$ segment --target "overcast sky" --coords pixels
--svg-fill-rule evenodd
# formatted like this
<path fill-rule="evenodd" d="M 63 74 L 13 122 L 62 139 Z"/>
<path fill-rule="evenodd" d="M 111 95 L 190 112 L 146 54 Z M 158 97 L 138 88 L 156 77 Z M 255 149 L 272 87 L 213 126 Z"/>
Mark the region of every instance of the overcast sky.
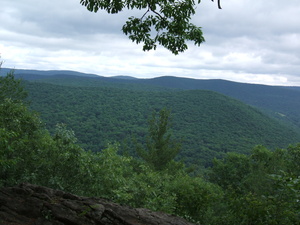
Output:
<path fill-rule="evenodd" d="M 1 58 L 4 62 L 3 67 L 22 69 L 55 70 L 71 70 L 105 76 L 128 75 L 140 78 L 148 78 L 168 75 L 201 79 L 224 79 L 233 81 L 274 85 L 287 85 L 300 86 L 300 0 L 221 0 L 222 10 L 217 9 L 217 1 L 203 0 L 197 7 L 197 13 L 193 18 L 194 24 L 203 28 L 204 36 L 206 40 L 199 48 L 190 43 L 187 51 L 176 56 L 162 47 L 158 47 L 156 51 L 142 52 L 142 46 L 131 42 L 121 31 L 122 25 L 130 15 L 142 16 L 145 11 L 125 11 L 115 15 L 110 15 L 103 11 L 92 13 L 87 11 L 85 7 L 80 5 L 80 0 L 0 0 L 0 50 Z"/>

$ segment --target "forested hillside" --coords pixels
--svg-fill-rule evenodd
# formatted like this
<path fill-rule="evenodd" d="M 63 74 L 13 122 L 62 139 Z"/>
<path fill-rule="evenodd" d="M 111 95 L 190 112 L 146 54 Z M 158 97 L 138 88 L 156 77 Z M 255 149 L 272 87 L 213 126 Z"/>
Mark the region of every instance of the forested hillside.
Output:
<path fill-rule="evenodd" d="M 297 87 L 278 87 L 262 85 L 245 84 L 220 80 L 200 80 L 171 77 L 162 77 L 150 79 L 137 79 L 125 76 L 109 77 L 104 77 L 70 71 L 45 71 L 15 70 L 16 76 L 34 82 L 37 86 L 32 84 L 28 85 L 33 109 L 37 110 L 45 121 L 49 129 L 53 131 L 55 124 L 61 122 L 65 123 L 74 130 L 84 148 L 96 151 L 103 149 L 107 143 L 116 141 L 121 143 L 126 142 L 127 150 L 131 152 L 135 147 L 132 141 L 132 136 L 142 141 L 147 131 L 147 120 L 152 111 L 167 107 L 172 110 L 174 135 L 183 141 L 183 149 L 181 156 L 188 162 L 207 165 L 212 157 L 220 157 L 227 151 L 247 152 L 249 148 L 258 144 L 263 144 L 273 149 L 277 147 L 284 147 L 299 140 L 300 124 L 300 117 L 298 112 L 300 107 L 300 94 Z M 263 113 L 224 96 L 213 94 L 210 90 L 232 97 L 259 108 Z M 290 128 L 268 118 L 265 114 L 285 122 Z M 241 112 L 236 115 L 235 111 L 242 106 Z M 53 84 L 54 86 L 44 84 L 44 83 Z M 42 83 L 38 89 L 38 83 Z M 208 97 L 209 93 L 214 97 Z"/>
<path fill-rule="evenodd" d="M 218 92 L 242 101 L 245 103 L 252 105 L 264 110 L 266 112 L 271 116 L 275 117 L 294 125 L 300 128 L 300 117 L 299 113 L 300 105 L 300 98 L 299 87 L 294 87 L 272 86 L 253 84 L 240 83 L 223 80 L 201 80 L 184 78 L 170 77 L 159 77 L 154 79 L 142 80 L 140 82 L 162 87 L 173 88 L 179 88 L 187 90 L 197 89 L 204 90 L 210 90 Z"/>
<path fill-rule="evenodd" d="M 76 77 L 68 75 L 58 75 L 54 76 L 45 77 L 39 82 L 44 82 L 56 84 L 60 84 L 76 86 L 104 86 L 115 87 L 132 90 L 170 91 L 187 90 L 209 90 L 214 91 L 239 100 L 247 104 L 257 107 L 262 110 L 270 116 L 281 120 L 300 129 L 300 117 L 299 113 L 300 105 L 300 95 L 298 87 L 288 87 L 272 86 L 240 83 L 223 80 L 202 80 L 183 78 L 165 76 L 151 79 L 138 79 L 128 80 L 100 77 Z"/>
<path fill-rule="evenodd" d="M 188 163 L 205 166 L 209 166 L 214 157 L 220 158 L 228 152 L 248 153 L 256 145 L 262 144 L 272 149 L 285 147 L 300 140 L 300 135 L 291 128 L 283 125 L 265 115 L 258 110 L 243 103 L 212 91 L 191 90 L 179 91 L 150 91 L 130 90 L 105 86 L 101 87 L 84 86 L 75 85 L 57 85 L 42 83 L 30 82 L 25 86 L 29 92 L 29 98 L 32 108 L 40 113 L 48 128 L 52 131 L 56 123 L 64 123 L 75 132 L 77 138 L 85 149 L 96 151 L 101 151 L 109 143 L 118 142 L 125 146 L 122 150 L 132 153 L 135 147 L 131 139 L 136 138 L 140 142 L 144 142 L 147 131 L 147 120 L 153 111 L 158 111 L 165 107 L 172 110 L 173 136 L 182 141 L 182 151 L 178 157 Z"/>
<path fill-rule="evenodd" d="M 240 83 L 223 80 L 205 80 L 184 78 L 168 76 L 149 79 L 136 79 L 124 76 L 108 77 L 99 76 L 92 74 L 87 74 L 71 71 L 46 71 L 24 70 L 15 70 L 16 77 L 21 77 L 26 80 L 33 80 L 50 83 L 77 86 L 104 86 L 115 87 L 132 90 L 170 91 L 183 90 L 210 90 L 218 92 L 242 101 L 243 102 L 259 108 L 272 117 L 283 121 L 299 129 L 300 131 L 300 114 L 298 113 L 300 108 L 300 98 L 299 87 L 270 86 L 264 85 L 250 84 Z M 5 75 L 9 69 L 2 69 L 0 75 Z"/>
<path fill-rule="evenodd" d="M 67 204 L 66 199 L 75 199 L 68 192 L 83 196 L 100 197 L 136 208 L 145 208 L 177 215 L 197 224 L 216 225 L 282 224 L 289 225 L 299 224 L 300 196 L 300 144 L 292 145 L 287 148 L 271 150 L 261 145 L 249 148 L 246 154 L 231 152 L 224 153 L 222 159 L 214 159 L 204 174 L 187 167 L 184 163 L 175 161 L 174 157 L 178 154 L 178 139 L 174 139 L 175 134 L 179 135 L 180 131 L 174 130 L 174 136 L 170 132 L 170 113 L 166 108 L 153 113 L 149 120 L 146 145 L 144 148 L 139 142 L 136 151 L 139 158 L 133 157 L 124 152 L 120 154 L 119 144 L 110 144 L 99 152 L 88 151 L 79 145 L 73 131 L 66 128 L 66 125 L 58 124 L 52 134 L 45 128 L 39 116 L 34 111 L 30 110 L 26 92 L 19 81 L 11 73 L 0 79 L 0 187 L 8 187 L 0 190 L 11 190 L 35 198 L 41 196 L 47 203 L 35 207 L 35 215 L 42 215 L 42 221 L 49 223 L 57 219 L 64 223 L 70 221 L 70 217 L 60 216 L 67 206 L 73 209 L 70 213 L 84 218 L 95 212 L 98 206 L 88 204 L 84 207 L 74 207 L 74 204 Z M 143 92 L 129 91 L 119 92 L 119 89 L 103 88 L 87 88 L 71 87 L 43 84 L 27 83 L 27 89 L 33 91 L 30 98 L 43 102 L 42 106 L 51 111 L 49 105 L 55 103 L 53 116 L 58 112 L 64 112 L 57 118 L 64 118 L 66 123 L 75 116 L 80 123 L 78 127 L 83 127 L 86 121 L 76 114 L 78 107 L 82 106 L 79 102 L 89 102 L 85 106 L 89 106 L 84 113 L 89 113 L 89 117 L 94 118 L 88 126 L 93 126 L 105 118 L 101 113 L 105 112 L 109 115 L 118 115 L 114 121 L 108 119 L 109 124 L 105 128 L 109 132 L 115 121 L 122 125 L 121 121 L 130 116 L 138 116 L 134 121 L 142 121 L 143 113 L 136 109 L 142 108 L 147 112 L 163 105 L 175 107 L 173 125 L 180 128 L 178 118 L 192 128 L 196 117 L 203 116 L 213 128 L 222 123 L 229 125 L 225 120 L 236 123 L 235 131 L 245 133 L 244 125 L 249 132 L 253 129 L 257 132 L 271 130 L 280 133 L 276 123 L 256 110 L 235 100 L 210 91 L 156 92 L 147 92 L 150 97 Z M 59 194 L 58 198 L 50 198 L 45 195 L 45 188 L 37 187 L 39 195 L 29 190 L 24 191 L 12 186 L 25 182 L 45 186 L 63 191 L 53 191 Z M 27 202 L 21 201 L 13 210 L 28 215 Z M 7 221 L 5 204 L 1 208 L 0 221 Z M 130 102 L 126 97 L 134 95 L 135 100 Z M 133 109 L 130 113 L 125 113 L 125 108 Z M 219 125 L 217 129 L 227 131 L 224 127 Z M 266 125 L 269 129 L 264 129 L 259 123 Z M 5 203 L 8 195 L 0 201 Z M 17 201 L 14 195 L 10 201 Z M 124 110 L 122 114 L 113 112 Z M 140 128 L 141 137 L 144 129 Z M 91 98 L 96 101 L 85 101 Z M 199 114 L 203 111 L 210 114 Z M 249 119 L 245 123 L 241 119 Z M 191 106 L 184 103 L 192 102 Z M 221 144 L 227 141 L 219 140 Z M 62 104 L 67 110 L 63 111 Z M 92 111 L 93 107 L 99 111 Z M 117 101 L 112 100 L 117 96 Z M 108 103 L 113 103 L 111 108 Z M 256 123 L 251 120 L 256 118 Z M 137 104 L 135 108 L 130 106 Z"/>

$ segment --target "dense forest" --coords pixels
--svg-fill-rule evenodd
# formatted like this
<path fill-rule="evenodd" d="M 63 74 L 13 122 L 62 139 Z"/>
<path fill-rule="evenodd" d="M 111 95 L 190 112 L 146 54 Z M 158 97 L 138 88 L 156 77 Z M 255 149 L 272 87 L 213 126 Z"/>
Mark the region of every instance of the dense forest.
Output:
<path fill-rule="evenodd" d="M 101 86 L 110 87 L 115 87 L 128 90 L 157 91 L 196 90 L 209 90 L 217 92 L 236 99 L 258 108 L 270 116 L 281 120 L 288 123 L 296 128 L 300 129 L 300 114 L 298 113 L 300 106 L 300 102 L 299 87 L 273 86 L 241 83 L 223 80 L 214 79 L 210 80 L 204 80 L 167 76 L 148 79 L 140 79 L 124 76 L 108 77 L 98 76 L 94 74 L 87 74 L 71 71 L 47 71 L 25 70 L 15 70 L 16 77 L 21 77 L 26 80 L 34 80 L 38 82 L 50 83 L 68 86 L 76 86 L 97 87 Z M 5 68 L 0 71 L 0 75 L 4 75 L 10 70 Z"/>
<path fill-rule="evenodd" d="M 249 149 L 256 145 L 261 144 L 271 149 L 286 147 L 290 144 L 297 143 L 300 139 L 300 134 L 293 129 L 267 116 L 257 109 L 234 99 L 215 92 L 204 90 L 166 90 L 162 91 L 146 89 L 148 91 L 136 90 L 131 90 L 108 86 L 87 87 L 79 84 L 75 78 L 68 86 L 62 78 L 60 85 L 32 82 L 26 83 L 26 88 L 29 92 L 29 99 L 31 103 L 31 108 L 41 113 L 41 116 L 46 123 L 47 127 L 52 133 L 56 123 L 64 123 L 75 132 L 80 144 L 86 149 L 94 151 L 100 151 L 109 143 L 119 142 L 122 150 L 127 151 L 131 154 L 134 147 L 133 138 L 142 143 L 147 133 L 147 121 L 152 112 L 165 108 L 171 109 L 173 134 L 176 139 L 182 140 L 182 150 L 179 157 L 189 164 L 194 164 L 204 166 L 210 165 L 214 157 L 221 158 L 228 152 L 249 153 Z"/>
<path fill-rule="evenodd" d="M 230 98 L 210 91 L 193 91 L 152 93 L 148 96 L 145 92 L 125 91 L 119 95 L 119 89 L 102 88 L 86 88 L 26 83 L 26 91 L 20 82 L 11 73 L 4 77 L 0 77 L 0 186 L 8 186 L 23 182 L 29 182 L 63 190 L 86 196 L 99 196 L 135 207 L 145 207 L 153 210 L 166 212 L 178 215 L 196 223 L 212 225 L 221 224 L 246 224 L 285 224 L 290 225 L 299 224 L 300 218 L 300 145 L 296 144 L 272 150 L 261 145 L 249 147 L 247 154 L 237 153 L 238 145 L 228 144 L 229 148 L 235 148 L 225 152 L 222 145 L 219 149 L 223 157 L 213 159 L 210 167 L 203 173 L 190 173 L 193 169 L 176 160 L 181 137 L 187 131 L 178 129 L 183 125 L 175 118 L 180 118 L 191 127 L 201 118 L 206 118 L 201 123 L 207 126 L 218 130 L 220 121 L 227 123 L 231 132 L 256 130 L 259 135 L 252 137 L 257 139 L 270 129 L 277 135 L 264 136 L 264 140 L 279 144 L 276 137 L 281 137 L 280 125 L 259 111 Z M 120 141 L 123 131 L 116 134 L 107 146 L 99 151 L 90 151 L 78 143 L 74 132 L 63 124 L 81 118 L 73 114 L 84 106 L 88 108 L 80 113 L 86 113 L 93 118 L 92 122 L 105 120 L 106 115 L 117 121 L 116 125 L 111 122 L 104 128 L 108 130 L 117 125 L 115 131 L 127 128 L 120 122 L 131 119 L 130 115 L 139 122 L 136 126 L 130 127 L 128 132 L 137 129 L 136 137 L 141 132 L 140 139 L 136 138 L 136 158 L 127 153 L 120 154 L 120 145 L 111 141 Z M 46 105 L 53 104 L 61 120 L 50 133 L 46 128 L 39 115 L 32 110 L 36 98 L 49 110 Z M 209 141 L 214 138 L 225 146 L 227 141 L 235 140 L 221 134 L 227 130 L 223 130 L 217 135 L 210 132 L 210 136 L 198 136 L 204 144 L 205 137 Z M 219 111 L 223 117 L 213 113 L 213 107 Z M 135 97 L 135 101 L 130 102 L 128 96 Z M 202 129 L 196 127 L 194 132 L 200 133 Z M 286 130 L 291 135 L 298 135 L 291 130 Z M 39 90 L 39 97 L 35 96 L 34 90 Z M 81 135 L 94 131 L 84 130 Z M 110 115 L 119 115 L 120 119 L 114 118 Z M 256 119 L 257 125 L 248 118 Z M 182 144 L 189 137 L 184 136 Z M 131 107 L 130 113 L 124 110 Z M 93 102 L 86 99 L 98 99 Z M 77 102 L 89 102 L 82 105 Z M 210 125 L 204 124 L 207 119 Z M 47 92 L 54 94 L 52 98 Z M 170 155 L 166 161 L 165 155 Z M 69 110 L 63 112 L 64 107 Z M 200 114 L 203 110 L 206 114 Z M 144 143 L 139 141 L 146 139 Z"/>

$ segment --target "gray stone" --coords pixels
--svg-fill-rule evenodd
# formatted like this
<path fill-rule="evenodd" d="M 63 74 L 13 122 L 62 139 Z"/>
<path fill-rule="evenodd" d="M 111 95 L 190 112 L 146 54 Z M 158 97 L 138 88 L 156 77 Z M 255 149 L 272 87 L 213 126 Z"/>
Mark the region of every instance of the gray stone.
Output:
<path fill-rule="evenodd" d="M 16 187 L 6 187 L 0 189 L 0 224 L 7 225 L 80 225 L 193 225 L 182 218 L 159 212 L 154 212 L 147 209 L 135 209 L 127 206 L 123 206 L 100 198 L 93 198 L 81 197 L 65 192 L 31 184 L 23 183 Z"/>

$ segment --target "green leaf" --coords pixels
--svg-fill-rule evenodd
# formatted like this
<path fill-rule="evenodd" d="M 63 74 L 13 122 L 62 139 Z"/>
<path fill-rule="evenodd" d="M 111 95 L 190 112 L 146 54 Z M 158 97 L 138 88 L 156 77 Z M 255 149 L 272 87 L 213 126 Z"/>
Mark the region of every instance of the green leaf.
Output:
<path fill-rule="evenodd" d="M 142 42 L 144 51 L 155 50 L 158 44 L 166 48 L 176 55 L 181 52 L 184 52 L 188 47 L 185 41 L 192 41 L 199 46 L 204 40 L 201 28 L 190 23 L 190 19 L 195 13 L 196 2 L 192 0 L 184 1 L 165 1 L 167 0 L 161 1 L 153 0 L 149 1 L 143 0 L 129 0 L 125 1 L 119 0 L 81 0 L 80 3 L 86 7 L 90 11 L 96 12 L 100 9 L 112 14 L 118 13 L 124 9 L 144 9 L 146 10 L 140 18 L 136 17 L 129 17 L 122 28 L 123 33 L 128 36 L 129 39 L 138 44 Z"/>

